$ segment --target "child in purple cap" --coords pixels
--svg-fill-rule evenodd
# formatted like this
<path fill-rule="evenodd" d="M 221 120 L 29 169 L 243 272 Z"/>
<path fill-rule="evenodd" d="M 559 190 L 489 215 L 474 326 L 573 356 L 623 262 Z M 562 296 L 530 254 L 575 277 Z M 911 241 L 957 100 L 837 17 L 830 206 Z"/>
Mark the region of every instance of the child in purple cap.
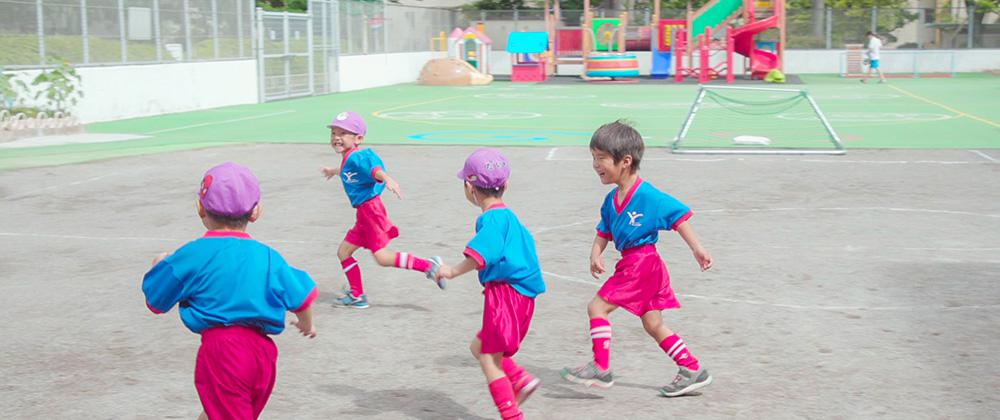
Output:
<path fill-rule="evenodd" d="M 589 386 L 610 387 L 614 382 L 609 362 L 612 327 L 608 319 L 611 312 L 621 308 L 639 317 L 645 330 L 678 366 L 679 370 L 673 381 L 660 389 L 661 395 L 668 397 L 684 395 L 710 384 L 713 379 L 678 335 L 663 324 L 661 310 L 681 307 L 672 289 L 668 271 L 655 246 L 659 230 L 675 230 L 687 244 L 701 269 L 708 270 L 713 264 L 712 256 L 699 242 L 689 219 L 693 214 L 687 206 L 643 180 L 639 175 L 639 166 L 644 149 L 642 136 L 632 127 L 620 121 L 602 125 L 593 135 L 590 144 L 593 161 L 592 166 L 602 184 L 617 184 L 604 198 L 590 258 L 590 272 L 596 280 L 605 270 L 601 255 L 611 240 L 623 256 L 616 265 L 614 273 L 599 290 L 588 306 L 593 355 L 593 360 L 576 368 L 564 368 L 560 373 L 564 379 Z"/>
<path fill-rule="evenodd" d="M 484 289 L 484 311 L 481 329 L 470 345 L 471 352 L 478 361 L 487 380 L 490 393 L 503 419 L 523 419 L 519 406 L 539 387 L 540 381 L 517 364 L 512 358 L 518 351 L 528 331 L 533 313 L 535 297 L 546 291 L 532 235 L 502 200 L 510 173 L 508 160 L 495 149 L 483 148 L 477 150 L 468 157 L 458 177 L 463 180 L 466 200 L 483 210 L 475 224 L 476 235 L 471 239 L 464 251 L 465 260 L 454 266 L 441 265 L 437 277 L 451 279 L 476 269 Z"/>
<path fill-rule="evenodd" d="M 295 313 L 298 320 L 292 322 L 304 336 L 315 338 L 311 304 L 318 295 L 316 285 L 308 274 L 287 264 L 278 252 L 252 239 L 246 232 L 246 226 L 260 217 L 260 192 L 257 179 L 247 168 L 234 163 L 225 163 L 209 169 L 204 176 L 198 193 L 197 212 L 207 230 L 203 237 L 188 243 L 171 254 L 164 253 L 154 259 L 152 269 L 145 274 L 142 285 L 147 307 L 156 314 L 163 314 L 178 304 L 181 319 L 186 327 L 202 336 L 195 367 L 195 385 L 204 409 L 201 419 L 257 418 L 266 404 L 275 384 L 277 349 L 270 336 L 283 332 L 286 310 Z"/>
<path fill-rule="evenodd" d="M 331 147 L 343 156 L 340 167 L 324 167 L 320 170 L 327 179 L 339 176 L 352 207 L 356 208 L 356 221 L 339 246 L 337 254 L 350 287 L 344 290 L 345 295 L 337 301 L 344 307 L 362 309 L 370 306 L 363 288 L 361 270 L 353 255 L 360 247 L 371 251 L 377 263 L 384 267 L 393 267 L 418 271 L 426 274 L 427 278 L 434 279 L 440 262 L 440 257 L 424 259 L 406 252 L 394 252 L 386 248 L 393 238 L 398 237 L 398 229 L 390 220 L 380 197 L 384 190 L 388 189 L 402 199 L 399 186 L 387 173 L 380 157 L 371 149 L 359 149 L 367 130 L 364 120 L 357 113 L 348 111 L 338 114 L 327 127 L 331 129 Z M 438 282 L 440 288 L 444 283 Z"/>

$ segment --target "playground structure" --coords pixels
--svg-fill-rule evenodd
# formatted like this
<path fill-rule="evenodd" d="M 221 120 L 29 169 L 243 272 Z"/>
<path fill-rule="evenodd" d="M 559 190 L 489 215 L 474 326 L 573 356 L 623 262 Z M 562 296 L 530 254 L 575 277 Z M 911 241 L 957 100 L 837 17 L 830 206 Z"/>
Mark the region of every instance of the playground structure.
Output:
<path fill-rule="evenodd" d="M 737 72 L 742 73 L 749 69 L 750 79 L 762 79 L 772 70 L 782 70 L 785 40 L 785 0 L 766 2 L 752 0 L 714 0 L 696 11 L 689 12 L 685 30 L 674 31 L 673 53 L 675 61 L 675 82 L 682 82 L 684 78 L 696 78 L 700 84 L 724 76 L 727 83 L 733 83 Z M 755 41 L 756 35 L 771 29 L 778 29 L 778 42 L 765 43 L 773 47 L 772 52 L 759 47 L 765 45 Z M 734 54 L 742 55 L 748 61 L 737 70 Z M 735 28 L 726 24 L 740 17 L 743 25 Z M 713 31 L 722 29 L 723 37 L 717 40 L 713 38 Z M 720 53 L 723 58 L 713 60 Z"/>
<path fill-rule="evenodd" d="M 508 35 L 507 50 L 512 55 L 511 60 L 512 69 L 511 82 L 541 82 L 547 79 L 546 69 L 548 58 L 547 50 L 549 41 L 548 34 L 544 32 L 513 32 Z"/>
<path fill-rule="evenodd" d="M 489 74 L 485 74 L 480 72 L 467 62 L 452 58 L 430 59 L 422 69 L 417 81 L 419 85 L 440 86 L 456 86 L 485 85 L 493 82 L 493 76 Z"/>
<path fill-rule="evenodd" d="M 479 23 L 476 28 L 470 27 L 464 30 L 460 28 L 455 28 L 448 37 L 448 49 L 449 57 L 465 61 L 481 73 L 486 74 L 491 74 L 491 66 L 490 59 L 492 52 L 492 41 L 484 32 L 483 23 Z"/>

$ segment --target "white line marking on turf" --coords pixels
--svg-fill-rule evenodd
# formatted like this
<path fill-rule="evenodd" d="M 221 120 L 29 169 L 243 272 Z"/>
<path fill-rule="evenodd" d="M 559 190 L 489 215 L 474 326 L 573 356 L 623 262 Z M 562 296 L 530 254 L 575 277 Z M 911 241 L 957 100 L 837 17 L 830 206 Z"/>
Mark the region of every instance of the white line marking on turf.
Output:
<path fill-rule="evenodd" d="M 801 159 L 787 158 L 782 160 L 790 162 L 824 163 L 843 164 L 927 164 L 950 165 L 977 164 L 981 164 L 986 162 L 952 161 L 918 160 L 914 161 L 900 160 L 884 161 L 874 160 L 870 161 L 864 160 L 844 160 L 836 158 L 832 158 L 828 160 L 822 159 Z M 735 161 L 747 161 L 747 158 L 667 158 L 644 157 L 642 161 L 667 161 L 690 162 L 712 162 Z M 557 158 L 554 157 L 545 159 L 549 161 L 589 161 L 592 159 L 584 158 Z M 773 159 L 754 159 L 760 161 L 773 161 Z"/>
<path fill-rule="evenodd" d="M 792 207 L 786 208 L 766 208 L 734 209 L 715 209 L 701 210 L 700 213 L 744 212 L 773 212 L 796 211 L 877 211 L 900 212 L 910 212 L 940 214 L 960 215 L 986 217 L 993 218 L 1000 218 L 1000 214 L 977 213 L 973 212 L 944 210 L 926 209 L 901 208 L 885 207 L 822 207 L 814 208 Z"/>
<path fill-rule="evenodd" d="M 537 229 L 533 229 L 535 233 L 540 233 L 554 230 L 558 230 L 563 228 L 570 227 L 583 224 L 591 223 L 596 225 L 597 221 L 591 221 L 583 221 L 572 223 L 547 227 Z"/>
<path fill-rule="evenodd" d="M 969 150 L 972 152 L 992 162 L 1000 162 L 1000 160 L 994 158 L 987 154 L 977 150 Z"/>
<path fill-rule="evenodd" d="M 550 149 L 546 157 L 546 160 L 553 160 L 553 158 L 558 148 L 554 147 Z"/>
<path fill-rule="evenodd" d="M 102 179 L 110 176 L 117 175 L 117 171 L 97 176 L 64 184 L 51 185 L 51 186 L 35 189 L 30 192 L 7 197 L 8 200 L 39 195 L 44 192 L 53 190 L 64 187 L 78 185 Z"/>
<path fill-rule="evenodd" d="M 185 242 L 195 238 L 180 239 L 174 238 L 144 237 L 122 236 L 102 236 L 80 235 L 48 234 L 38 233 L 0 232 L 0 236 L 25 237 L 63 239 L 74 239 L 104 241 L 148 241 L 171 242 Z M 266 243 L 314 244 L 321 243 L 334 243 L 339 242 L 334 240 L 298 240 L 269 239 L 260 241 Z"/>
<path fill-rule="evenodd" d="M 207 126 L 225 124 L 235 122 L 257 119 L 287 114 L 297 112 L 294 110 L 286 110 L 279 112 L 254 116 L 218 121 L 209 122 L 196 124 L 153 131 L 145 133 L 143 133 L 149 135 L 182 130 Z"/>

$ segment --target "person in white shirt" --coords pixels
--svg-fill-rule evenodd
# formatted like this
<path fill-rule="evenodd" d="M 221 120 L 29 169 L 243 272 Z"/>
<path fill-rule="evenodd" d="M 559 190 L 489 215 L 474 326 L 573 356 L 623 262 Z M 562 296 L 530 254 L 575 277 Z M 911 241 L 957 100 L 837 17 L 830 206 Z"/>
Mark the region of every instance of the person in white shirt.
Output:
<path fill-rule="evenodd" d="M 879 83 L 885 83 L 885 78 L 879 64 L 880 55 L 880 50 L 883 44 L 879 36 L 871 31 L 866 32 L 867 45 L 866 54 L 869 67 L 867 74 L 861 80 L 862 83 L 866 83 L 867 79 L 871 77 L 872 70 L 876 71 L 879 77 Z"/>

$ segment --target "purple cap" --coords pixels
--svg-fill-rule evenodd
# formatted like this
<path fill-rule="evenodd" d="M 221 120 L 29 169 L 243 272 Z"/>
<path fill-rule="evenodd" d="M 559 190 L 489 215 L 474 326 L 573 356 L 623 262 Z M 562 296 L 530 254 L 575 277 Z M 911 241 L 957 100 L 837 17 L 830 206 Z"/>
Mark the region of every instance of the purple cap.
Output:
<path fill-rule="evenodd" d="M 259 202 L 260 198 L 260 190 L 258 180 L 248 168 L 232 162 L 228 162 L 216 166 L 208 170 L 204 175 L 199 192 L 200 203 L 209 212 L 217 215 L 238 217 L 250 213 Z"/>
<path fill-rule="evenodd" d="M 357 113 L 350 111 L 346 111 L 338 114 L 327 127 L 330 128 L 338 127 L 359 136 L 363 136 L 366 134 L 367 128 L 363 118 Z"/>
<path fill-rule="evenodd" d="M 480 148 L 473 152 L 467 159 L 462 170 L 457 174 L 458 178 L 465 180 L 475 186 L 486 188 L 496 188 L 504 186 L 506 184 L 511 172 L 508 161 L 498 150 L 490 148 Z"/>

